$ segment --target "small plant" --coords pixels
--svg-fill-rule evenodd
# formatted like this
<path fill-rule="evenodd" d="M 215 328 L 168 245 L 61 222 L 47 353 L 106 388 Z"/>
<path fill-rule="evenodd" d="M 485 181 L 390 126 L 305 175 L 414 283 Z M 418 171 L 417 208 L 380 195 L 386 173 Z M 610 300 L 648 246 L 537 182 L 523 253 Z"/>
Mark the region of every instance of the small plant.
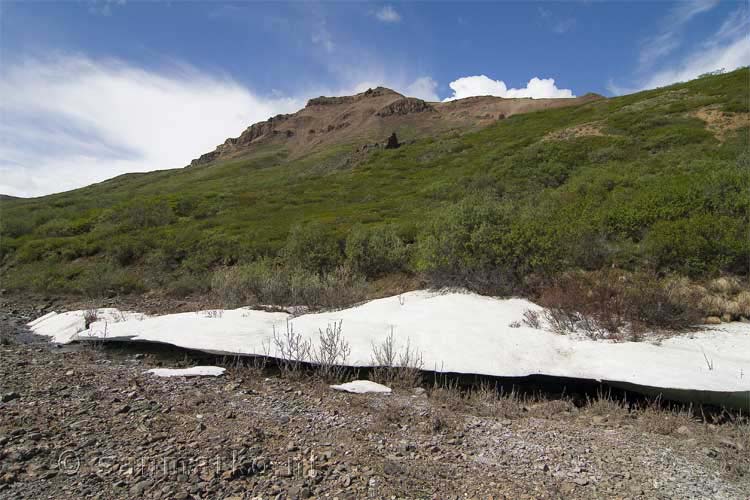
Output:
<path fill-rule="evenodd" d="M 252 378 L 256 378 L 262 376 L 265 372 L 270 354 L 270 340 L 265 340 L 262 345 L 263 355 L 245 356 L 237 355 L 223 360 L 223 365 L 240 375 L 246 375 Z"/>
<path fill-rule="evenodd" d="M 521 322 L 519 321 L 514 321 L 509 324 L 510 329 L 511 328 L 520 328 L 521 326 Z"/>
<path fill-rule="evenodd" d="M 540 329 L 542 325 L 541 323 L 540 316 L 539 312 L 530 309 L 526 309 L 523 314 L 523 318 L 522 323 L 529 327 L 536 329 Z"/>
<path fill-rule="evenodd" d="M 98 311 L 95 307 L 84 311 L 83 315 L 85 328 L 83 329 L 89 329 L 92 324 L 98 320 Z"/>
<path fill-rule="evenodd" d="M 703 356 L 709 371 L 713 371 L 714 367 L 714 363 L 713 359 L 708 356 L 705 352 L 706 351 L 702 351 Z"/>
<path fill-rule="evenodd" d="M 393 328 L 392 326 L 389 335 L 379 344 L 373 344 L 371 360 L 373 365 L 372 376 L 373 380 L 388 385 L 395 385 L 403 387 L 417 387 L 421 381 L 421 370 L 423 366 L 423 358 L 422 353 L 412 347 L 409 338 L 402 352 L 397 352 L 395 345 Z"/>
<path fill-rule="evenodd" d="M 108 336 L 108 322 L 105 320 L 103 323 L 103 329 L 99 331 L 91 331 L 90 334 L 89 340 L 88 342 L 92 349 L 98 351 L 103 349 L 106 340 Z"/>
<path fill-rule="evenodd" d="M 274 324 L 273 331 L 273 343 L 276 350 L 276 354 L 280 359 L 280 367 L 283 375 L 290 377 L 296 377 L 300 375 L 302 370 L 302 363 L 307 362 L 311 360 L 311 343 L 309 339 L 303 339 L 302 334 L 294 332 L 292 321 L 287 320 L 286 324 L 286 328 L 284 332 L 278 332 Z"/>
<path fill-rule="evenodd" d="M 341 380 L 346 370 L 346 362 L 351 352 L 350 344 L 345 340 L 341 334 L 342 330 L 342 321 L 328 325 L 325 332 L 321 328 L 319 331 L 319 345 L 312 353 L 312 360 L 317 366 L 317 372 L 324 380 L 335 381 Z"/>

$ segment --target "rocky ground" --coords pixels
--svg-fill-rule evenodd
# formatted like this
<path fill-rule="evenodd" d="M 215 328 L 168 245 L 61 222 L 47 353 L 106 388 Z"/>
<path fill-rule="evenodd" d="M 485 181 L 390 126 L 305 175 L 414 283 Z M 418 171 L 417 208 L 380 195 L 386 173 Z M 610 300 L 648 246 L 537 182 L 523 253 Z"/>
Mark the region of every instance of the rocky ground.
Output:
<path fill-rule="evenodd" d="M 630 410 L 604 397 L 578 406 L 567 399 L 501 397 L 484 387 L 468 395 L 449 387 L 396 389 L 392 395 L 359 395 L 335 392 L 315 377 L 288 378 L 257 367 L 232 367 L 219 378 L 156 378 L 143 372 L 153 366 L 185 366 L 195 362 L 181 353 L 153 353 L 138 345 L 127 349 L 59 348 L 21 332 L 19 317 L 6 314 L 0 351 L 0 498 L 452 498 L 750 498 L 750 430 L 736 416 L 715 415 L 704 420 L 690 417 L 687 411 L 656 409 Z"/>

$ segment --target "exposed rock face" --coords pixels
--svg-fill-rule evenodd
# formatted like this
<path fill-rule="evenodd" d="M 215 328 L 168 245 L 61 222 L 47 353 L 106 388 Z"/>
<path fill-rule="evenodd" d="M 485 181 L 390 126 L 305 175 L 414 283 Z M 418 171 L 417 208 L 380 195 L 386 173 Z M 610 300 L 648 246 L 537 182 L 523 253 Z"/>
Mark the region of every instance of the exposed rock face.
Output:
<path fill-rule="evenodd" d="M 307 108 L 315 106 L 324 106 L 341 104 L 345 104 L 349 103 L 354 102 L 354 96 L 329 97 L 325 96 L 320 96 L 320 97 L 309 99 L 306 105 Z"/>
<path fill-rule="evenodd" d="M 246 146 L 259 139 L 270 136 L 277 135 L 279 132 L 277 128 L 280 124 L 285 122 L 293 115 L 283 114 L 279 114 L 266 121 L 256 123 L 247 128 L 238 138 L 228 138 L 224 143 L 220 145 L 213 151 L 202 155 L 197 159 L 192 160 L 190 166 L 196 166 L 208 163 L 227 153 L 231 152 L 242 146 Z M 287 130 L 282 133 L 288 138 L 294 136 L 294 130 Z"/>
<path fill-rule="evenodd" d="M 279 124 L 289 119 L 290 115 L 285 115 L 281 114 L 275 116 L 264 122 L 260 122 L 252 125 L 245 130 L 235 141 L 236 144 L 248 144 L 259 138 L 273 133 L 273 132 Z"/>
<path fill-rule="evenodd" d="M 405 115 L 413 113 L 428 112 L 435 112 L 435 109 L 431 105 L 420 99 L 408 97 L 405 97 L 394 102 L 384 107 L 376 113 L 377 116 L 384 117 L 395 115 Z"/>
<path fill-rule="evenodd" d="M 399 95 L 395 92 L 384 87 L 378 87 L 374 89 L 371 88 L 364 92 L 353 96 L 346 96 L 334 97 L 322 96 L 310 99 L 306 105 L 306 107 L 319 106 L 327 106 L 353 103 L 365 98 L 379 97 L 390 94 Z"/>

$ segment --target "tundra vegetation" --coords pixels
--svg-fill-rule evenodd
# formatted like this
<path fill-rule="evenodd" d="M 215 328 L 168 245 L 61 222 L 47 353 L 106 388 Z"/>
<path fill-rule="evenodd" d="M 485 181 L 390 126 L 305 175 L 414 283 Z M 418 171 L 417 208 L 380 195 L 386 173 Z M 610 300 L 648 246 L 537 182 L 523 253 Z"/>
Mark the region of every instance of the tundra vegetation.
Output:
<path fill-rule="evenodd" d="M 70 294 L 97 297 L 153 291 L 174 296 L 213 293 L 229 306 L 257 303 L 306 304 L 315 307 L 337 307 L 363 300 L 377 291 L 402 292 L 377 285 L 403 275 L 408 283 L 433 286 L 463 286 L 483 293 L 527 295 L 560 312 L 561 329 L 574 314 L 592 316 L 595 330 L 617 331 L 626 323 L 632 336 L 642 327 L 680 327 L 707 317 L 729 320 L 750 316 L 750 294 L 747 283 L 750 260 L 750 158 L 748 118 L 748 68 L 724 74 L 710 75 L 685 83 L 577 106 L 512 116 L 481 129 L 463 133 L 442 132 L 392 150 L 378 149 L 353 162 L 339 161 L 359 145 L 338 146 L 293 160 L 281 146 L 260 146 L 246 157 L 197 167 L 126 175 L 74 191 L 31 199 L 0 199 L 0 257 L 3 287 L 13 293 Z"/>

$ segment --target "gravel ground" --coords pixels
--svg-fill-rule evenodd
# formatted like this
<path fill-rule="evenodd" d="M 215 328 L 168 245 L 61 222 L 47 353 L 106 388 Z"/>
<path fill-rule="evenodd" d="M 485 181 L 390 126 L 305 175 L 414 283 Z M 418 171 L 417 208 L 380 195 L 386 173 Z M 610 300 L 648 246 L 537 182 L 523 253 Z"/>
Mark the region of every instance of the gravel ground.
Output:
<path fill-rule="evenodd" d="M 140 352 L 138 346 L 127 350 L 59 348 L 21 333 L 20 321 L 6 320 L 1 328 L 6 340 L 0 351 L 0 498 L 342 498 L 750 498 L 749 427 L 726 418 L 712 424 L 689 418 L 687 414 L 659 409 L 632 411 L 604 398 L 579 407 L 564 399 L 521 401 L 480 389 L 468 398 L 451 389 L 397 388 L 392 395 L 358 395 L 335 392 L 316 379 L 292 380 L 251 369 L 230 369 L 219 378 L 157 378 L 143 372 L 156 366 L 186 366 L 191 360 Z"/>

